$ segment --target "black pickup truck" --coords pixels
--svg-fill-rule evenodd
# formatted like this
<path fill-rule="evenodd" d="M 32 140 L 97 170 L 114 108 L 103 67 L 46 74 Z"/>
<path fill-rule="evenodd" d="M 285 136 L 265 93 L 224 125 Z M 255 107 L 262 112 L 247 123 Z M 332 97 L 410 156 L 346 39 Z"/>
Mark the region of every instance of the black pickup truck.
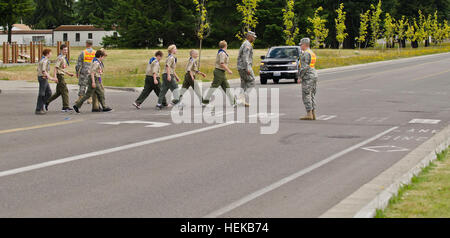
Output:
<path fill-rule="evenodd" d="M 299 64 L 301 52 L 301 48 L 297 46 L 279 46 L 270 48 L 266 56 L 262 56 L 261 59 L 262 59 L 260 69 L 260 78 L 261 84 L 267 84 L 267 80 L 273 80 L 274 84 L 278 84 L 280 79 L 289 79 L 294 80 L 297 84 L 298 80 Z"/>

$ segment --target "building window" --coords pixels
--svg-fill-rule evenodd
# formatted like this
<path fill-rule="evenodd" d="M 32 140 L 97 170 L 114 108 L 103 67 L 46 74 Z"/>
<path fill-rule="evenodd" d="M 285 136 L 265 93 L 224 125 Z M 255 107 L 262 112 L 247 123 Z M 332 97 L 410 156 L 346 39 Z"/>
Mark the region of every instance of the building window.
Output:
<path fill-rule="evenodd" d="M 93 34 L 92 33 L 88 33 L 88 39 L 93 39 Z"/>
<path fill-rule="evenodd" d="M 65 33 L 63 35 L 63 41 L 68 41 L 68 35 L 69 34 Z"/>
<path fill-rule="evenodd" d="M 45 37 L 43 36 L 32 36 L 32 41 L 35 42 L 44 42 L 45 41 Z"/>
<path fill-rule="evenodd" d="M 80 42 L 80 33 L 76 33 L 76 42 Z"/>

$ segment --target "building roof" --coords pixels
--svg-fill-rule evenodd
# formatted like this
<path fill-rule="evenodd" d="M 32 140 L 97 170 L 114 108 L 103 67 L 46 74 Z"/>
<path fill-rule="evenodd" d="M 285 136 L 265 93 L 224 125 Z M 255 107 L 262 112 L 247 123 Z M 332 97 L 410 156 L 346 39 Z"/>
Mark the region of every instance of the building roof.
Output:
<path fill-rule="evenodd" d="M 22 30 L 28 31 L 33 30 L 30 27 L 24 24 L 13 24 L 13 26 L 12 30 L 15 31 L 24 31 Z"/>
<path fill-rule="evenodd" d="M 53 30 L 56 31 L 106 31 L 102 28 L 98 28 L 92 25 L 62 25 Z"/>
<path fill-rule="evenodd" d="M 14 30 L 10 32 L 12 33 L 12 35 L 32 34 L 53 34 L 53 31 L 51 30 Z M 5 35 L 9 33 L 6 31 L 0 31 L 0 35 Z"/>

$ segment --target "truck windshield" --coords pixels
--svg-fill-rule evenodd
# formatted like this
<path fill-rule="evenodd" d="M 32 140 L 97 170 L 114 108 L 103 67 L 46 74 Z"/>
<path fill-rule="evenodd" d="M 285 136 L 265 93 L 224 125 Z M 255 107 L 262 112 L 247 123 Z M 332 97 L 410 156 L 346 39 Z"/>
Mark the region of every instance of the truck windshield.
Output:
<path fill-rule="evenodd" d="M 298 58 L 299 55 L 298 50 L 299 49 L 293 48 L 275 48 L 269 51 L 267 58 Z"/>

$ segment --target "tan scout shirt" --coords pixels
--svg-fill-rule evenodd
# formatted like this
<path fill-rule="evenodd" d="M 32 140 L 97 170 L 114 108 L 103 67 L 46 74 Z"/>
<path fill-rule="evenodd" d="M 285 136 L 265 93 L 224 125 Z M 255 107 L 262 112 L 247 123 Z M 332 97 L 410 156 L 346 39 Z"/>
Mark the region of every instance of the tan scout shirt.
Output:
<path fill-rule="evenodd" d="M 175 56 L 171 55 L 167 58 L 166 63 L 166 68 L 168 65 L 169 69 L 169 72 L 166 72 L 171 75 L 175 74 L 175 70 L 177 62 L 177 60 Z"/>
<path fill-rule="evenodd" d="M 38 76 L 43 77 L 45 77 L 44 73 L 43 73 L 44 71 L 48 73 L 49 75 L 50 71 L 50 63 L 48 58 L 47 57 L 43 57 L 39 62 L 37 69 Z"/>
<path fill-rule="evenodd" d="M 158 60 L 156 58 L 152 63 L 147 65 L 146 71 L 146 75 L 149 76 L 153 76 L 156 72 L 158 78 L 160 74 L 160 64 Z"/>
<path fill-rule="evenodd" d="M 197 73 L 198 71 L 198 61 L 192 58 L 190 58 L 186 67 L 186 73 L 190 72 Z"/>
<path fill-rule="evenodd" d="M 63 55 L 59 55 L 56 61 L 55 66 L 57 69 L 57 74 L 60 75 L 64 75 L 65 73 L 65 69 L 68 67 L 66 57 Z"/>
<path fill-rule="evenodd" d="M 96 62 L 93 62 L 90 69 L 90 73 L 94 72 L 94 76 L 98 78 L 100 78 L 102 76 L 103 72 L 103 64 L 102 64 L 98 61 L 94 61 Z"/>
<path fill-rule="evenodd" d="M 223 63 L 228 66 L 229 61 L 229 57 L 225 51 L 222 51 L 217 55 L 216 60 L 215 66 L 217 69 L 226 70 L 220 65 Z"/>

